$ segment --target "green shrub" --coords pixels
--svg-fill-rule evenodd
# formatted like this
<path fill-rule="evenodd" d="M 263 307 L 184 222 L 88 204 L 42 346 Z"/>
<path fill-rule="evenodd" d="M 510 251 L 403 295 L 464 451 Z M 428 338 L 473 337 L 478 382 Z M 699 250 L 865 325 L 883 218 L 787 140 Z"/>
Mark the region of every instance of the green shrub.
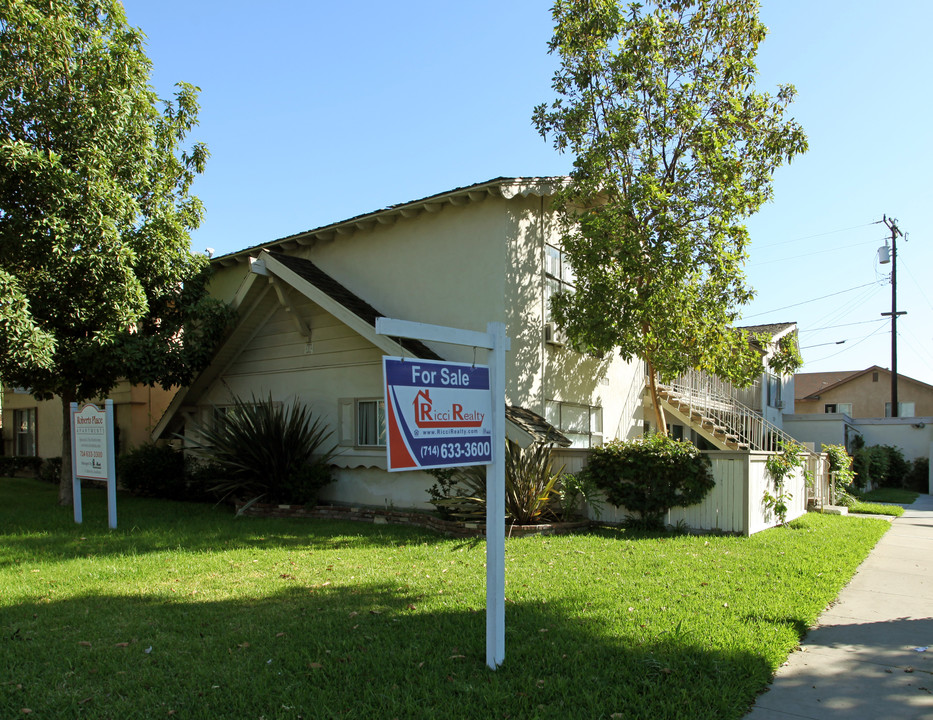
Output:
<path fill-rule="evenodd" d="M 15 477 L 18 472 L 23 470 L 37 476 L 43 462 L 42 458 L 35 456 L 0 456 L 0 476 Z"/>
<path fill-rule="evenodd" d="M 631 441 L 614 441 L 592 450 L 588 463 L 582 472 L 599 488 L 605 492 L 608 502 L 638 515 L 634 523 L 649 528 L 663 528 L 664 515 L 673 507 L 686 507 L 699 503 L 715 485 L 709 459 L 690 443 L 655 434 Z"/>
<path fill-rule="evenodd" d="M 144 496 L 178 500 L 187 499 L 187 482 L 185 474 L 185 462 L 184 453 L 169 446 L 146 443 L 117 458 L 117 476 L 121 485 L 134 494 Z"/>
<path fill-rule="evenodd" d="M 566 520 L 582 515 L 582 507 L 585 502 L 598 519 L 601 515 L 603 505 L 599 490 L 595 485 L 591 477 L 585 473 L 572 474 L 564 473 L 559 476 L 557 490 L 561 517 Z"/>
<path fill-rule="evenodd" d="M 214 413 L 214 423 L 207 425 L 192 423 L 193 429 L 202 439 L 190 446 L 199 457 L 220 467 L 225 477 L 212 489 L 225 498 L 230 497 L 251 503 L 259 500 L 275 503 L 314 504 L 321 487 L 333 481 L 330 461 L 337 445 L 325 445 L 334 432 L 322 420 L 313 416 L 310 407 L 295 402 L 278 404 L 270 397 L 261 400 L 253 396 L 250 402 L 235 397 L 233 406 L 227 413 Z"/>
<path fill-rule="evenodd" d="M 853 457 L 853 461 L 852 468 L 855 475 L 853 482 L 854 486 L 859 489 L 863 489 L 867 488 L 872 480 L 870 469 L 870 450 L 863 446 L 855 450 Z"/>
<path fill-rule="evenodd" d="M 788 508 L 787 503 L 794 497 L 785 487 L 786 480 L 793 474 L 795 469 L 804 468 L 804 448 L 795 442 L 791 441 L 787 442 L 779 441 L 779 451 L 769 456 L 766 461 L 766 470 L 774 485 L 774 492 L 766 490 L 763 496 L 763 503 L 768 510 L 774 513 L 782 525 L 786 525 Z M 809 473 L 805 471 L 808 484 L 812 481 Z"/>
<path fill-rule="evenodd" d="M 436 482 L 428 491 L 431 498 L 429 502 L 434 505 L 441 517 L 445 519 L 478 521 L 484 521 L 486 510 L 486 466 L 469 466 L 460 468 L 438 468 L 427 471 L 436 478 Z"/>
<path fill-rule="evenodd" d="M 555 485 L 563 468 L 555 472 L 552 466 L 553 444 L 534 443 L 523 450 L 517 443 L 507 440 L 506 465 L 506 514 L 514 522 L 520 524 L 531 524 L 550 519 L 557 519 L 553 506 L 556 497 Z"/>
<path fill-rule="evenodd" d="M 62 463 L 62 457 L 54 457 L 46 458 L 41 466 L 37 477 L 42 481 L 57 485 L 60 483 Z"/>
<path fill-rule="evenodd" d="M 909 480 L 911 472 L 911 465 L 905 458 L 901 449 L 895 446 L 887 445 L 873 445 L 859 448 L 855 453 L 853 464 L 856 475 L 856 486 L 863 489 L 867 487 L 869 482 L 877 486 L 903 488 Z"/>
<path fill-rule="evenodd" d="M 918 457 L 911 462 L 909 471 L 904 482 L 904 488 L 918 492 L 925 493 L 929 492 L 929 458 L 923 457 Z"/>
<path fill-rule="evenodd" d="M 852 468 L 853 461 L 843 445 L 822 445 L 822 451 L 828 455 L 829 471 L 834 474 L 837 485 L 846 486 L 851 484 L 854 478 L 855 474 Z"/>
<path fill-rule="evenodd" d="M 505 495 L 506 514 L 511 523 L 528 524 L 567 519 L 578 513 L 582 500 L 590 500 L 598 506 L 598 501 L 592 498 L 593 486 L 589 482 L 553 469 L 553 444 L 534 443 L 524 449 L 512 441 L 506 441 Z M 430 500 L 443 518 L 477 521 L 486 516 L 486 469 L 483 465 L 463 468 L 443 468 L 429 471 L 437 480 L 428 490 Z"/>

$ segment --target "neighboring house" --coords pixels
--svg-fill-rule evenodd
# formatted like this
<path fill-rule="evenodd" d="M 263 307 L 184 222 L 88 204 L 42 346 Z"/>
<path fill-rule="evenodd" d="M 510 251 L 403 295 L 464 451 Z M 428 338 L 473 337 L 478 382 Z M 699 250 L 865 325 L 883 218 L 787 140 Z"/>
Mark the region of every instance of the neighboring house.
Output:
<path fill-rule="evenodd" d="M 63 415 L 61 401 L 58 397 L 45 401 L 37 401 L 25 388 L 15 388 L 4 385 L 2 406 L 3 454 L 10 456 L 37 456 L 45 458 L 60 456 L 62 451 L 62 437 Z M 164 413 L 176 391 L 160 387 L 132 386 L 124 380 L 107 396 L 113 400 L 116 419 L 117 451 L 124 452 L 149 441 L 151 432 L 155 424 Z"/>
<path fill-rule="evenodd" d="M 839 413 L 854 418 L 871 418 L 892 417 L 891 406 L 891 371 L 876 365 L 864 370 L 816 373 L 798 373 L 795 377 L 795 414 L 828 414 Z M 908 418 L 933 415 L 933 386 L 898 373 L 898 417 Z"/>
<path fill-rule="evenodd" d="M 420 472 L 386 473 L 382 355 L 484 363 L 484 350 L 394 339 L 375 334 L 375 319 L 380 316 L 484 332 L 488 322 L 504 322 L 511 341 L 506 381 L 507 435 L 525 445 L 536 438 L 571 447 L 561 455 L 574 470 L 584 450 L 612 439 L 639 437 L 645 428 L 645 376 L 642 362 L 581 354 L 568 347 L 549 316 L 549 299 L 554 293 L 572 289 L 574 278 L 560 248 L 560 231 L 550 198 L 564 178 L 500 178 L 370 213 L 213 259 L 212 293 L 235 306 L 239 320 L 205 371 L 178 393 L 153 432 L 153 439 L 169 439 L 194 429 L 189 420 L 209 424 L 214 413 L 240 398 L 299 399 L 333 427 L 339 448 L 335 460 L 337 482 L 324 489 L 321 499 L 362 505 L 428 507 L 426 490 L 434 479 Z M 702 411 L 695 420 L 683 397 L 667 396 L 664 402 L 683 411 L 680 420 L 717 448 L 744 451 L 760 449 L 751 438 L 734 434 Z M 759 388 L 755 408 L 759 436 L 780 432 L 761 417 L 772 397 Z M 753 492 L 735 512 L 749 528 L 748 515 L 761 514 Z M 775 339 L 795 330 L 793 324 L 773 327 Z M 774 385 L 792 398 L 787 378 Z M 733 401 L 718 400 L 705 410 L 712 412 Z"/>
<path fill-rule="evenodd" d="M 908 459 L 930 457 L 933 444 L 933 386 L 903 375 L 898 374 L 898 393 L 899 417 L 891 417 L 891 372 L 877 365 L 864 370 L 817 373 L 798 373 L 795 377 L 796 395 L 793 414 L 784 417 L 784 427 L 792 434 L 806 437 L 817 445 L 843 444 L 851 453 L 855 438 L 860 436 L 867 445 L 893 445 L 899 447 Z"/>

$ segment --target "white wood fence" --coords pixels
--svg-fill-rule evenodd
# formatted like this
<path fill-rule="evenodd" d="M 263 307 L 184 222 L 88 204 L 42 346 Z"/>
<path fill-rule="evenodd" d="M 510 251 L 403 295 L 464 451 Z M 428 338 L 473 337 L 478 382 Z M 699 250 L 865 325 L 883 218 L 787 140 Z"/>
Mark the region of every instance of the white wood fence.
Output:
<path fill-rule="evenodd" d="M 711 451 L 706 453 L 711 459 L 715 486 L 700 504 L 684 508 L 675 508 L 669 511 L 666 522 L 674 526 L 682 524 L 693 530 L 735 533 L 749 535 L 777 525 L 779 520 L 764 504 L 765 491 L 775 494 L 774 486 L 764 467 L 769 452 L 731 452 Z M 789 492 L 787 520 L 792 520 L 806 513 L 808 497 L 813 497 L 829 505 L 829 484 L 826 457 L 822 455 L 812 461 L 808 469 L 813 478 L 813 487 L 809 489 L 803 469 L 797 471 L 785 481 L 785 491 Z M 557 450 L 555 454 L 554 468 L 560 468 L 563 464 L 565 472 L 576 473 L 586 465 L 588 450 Z M 605 503 L 599 520 L 607 522 L 622 522 L 630 515 L 626 510 Z M 590 519 L 597 519 L 590 508 Z"/>

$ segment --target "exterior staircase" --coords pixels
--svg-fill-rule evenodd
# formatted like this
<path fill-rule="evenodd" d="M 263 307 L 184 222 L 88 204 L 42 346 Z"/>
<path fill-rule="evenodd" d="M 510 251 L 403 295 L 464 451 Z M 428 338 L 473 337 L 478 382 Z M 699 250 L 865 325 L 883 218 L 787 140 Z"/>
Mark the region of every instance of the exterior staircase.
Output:
<path fill-rule="evenodd" d="M 749 407 L 736 398 L 737 392 L 730 385 L 692 370 L 680 376 L 671 384 L 658 384 L 658 395 L 666 412 L 693 429 L 720 449 L 736 451 L 779 451 L 782 444 L 796 441 L 781 429 L 763 418 L 760 412 Z"/>
<path fill-rule="evenodd" d="M 761 395 L 740 390 L 720 380 L 694 371 L 689 371 L 667 384 L 657 383 L 658 398 L 668 416 L 691 428 L 719 449 L 740 452 L 762 451 L 779 452 L 785 443 L 801 444 L 780 428 L 769 422 L 757 411 L 740 401 L 738 395 L 759 403 Z M 820 454 L 804 449 L 806 469 L 815 481 L 808 488 L 809 499 L 821 507 L 831 504 L 832 490 L 827 461 Z"/>

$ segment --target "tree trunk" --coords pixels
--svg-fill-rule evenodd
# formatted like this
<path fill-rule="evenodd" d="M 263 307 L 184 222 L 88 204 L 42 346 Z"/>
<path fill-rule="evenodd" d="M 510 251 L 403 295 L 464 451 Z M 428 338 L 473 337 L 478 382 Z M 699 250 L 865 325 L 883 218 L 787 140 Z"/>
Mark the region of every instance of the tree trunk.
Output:
<path fill-rule="evenodd" d="M 657 427 L 656 432 L 664 436 L 668 436 L 665 415 L 658 396 L 656 373 L 649 354 L 646 359 L 648 370 L 650 394 L 655 413 L 655 420 Z"/>
<path fill-rule="evenodd" d="M 73 506 L 72 464 L 71 441 L 71 421 L 70 406 L 75 400 L 76 392 L 67 389 L 61 393 L 62 407 L 62 444 L 61 469 L 58 502 L 62 506 Z"/>

